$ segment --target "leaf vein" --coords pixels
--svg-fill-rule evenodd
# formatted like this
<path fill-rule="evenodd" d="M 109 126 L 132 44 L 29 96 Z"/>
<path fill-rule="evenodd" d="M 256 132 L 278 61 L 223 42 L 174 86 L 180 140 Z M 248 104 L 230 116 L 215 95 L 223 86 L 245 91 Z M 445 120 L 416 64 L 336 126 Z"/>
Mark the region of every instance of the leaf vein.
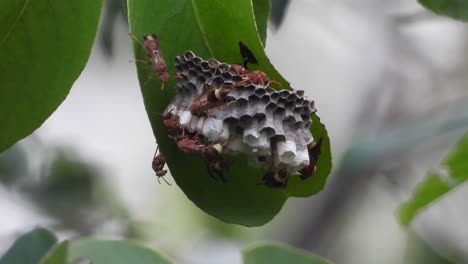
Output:
<path fill-rule="evenodd" d="M 26 0 L 22 9 L 18 15 L 15 21 L 12 25 L 10 29 L 7 33 L 4 38 L 0 43 L 0 47 L 2 47 L 15 27 L 19 21 L 20 19 L 23 15 L 26 9 L 29 4 L 30 0 Z"/>

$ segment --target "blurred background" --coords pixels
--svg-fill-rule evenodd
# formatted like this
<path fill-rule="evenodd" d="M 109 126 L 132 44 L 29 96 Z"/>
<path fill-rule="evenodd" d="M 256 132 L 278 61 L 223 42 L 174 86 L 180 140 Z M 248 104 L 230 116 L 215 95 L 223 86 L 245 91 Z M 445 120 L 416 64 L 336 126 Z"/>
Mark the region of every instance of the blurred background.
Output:
<path fill-rule="evenodd" d="M 468 209 L 464 203 L 468 195 L 468 186 L 463 185 L 420 213 L 408 229 L 398 225 L 395 214 L 398 205 L 409 198 L 415 186 L 425 175 L 427 171 L 438 167 L 439 162 L 468 129 L 468 52 L 468 25 L 447 18 L 439 17 L 422 8 L 416 1 L 338 0 L 319 1 L 315 0 L 274 0 L 266 47 L 270 60 L 294 88 L 306 90 L 306 94 L 315 100 L 318 112 L 330 135 L 334 167 L 324 190 L 318 195 L 304 199 L 290 198 L 276 218 L 263 227 L 251 228 L 225 224 L 205 214 L 190 202 L 176 185 L 158 184 L 150 165 L 156 145 L 144 108 L 136 73 L 128 30 L 120 0 L 106 0 L 99 31 L 89 62 L 67 98 L 53 115 L 33 134 L 0 155 L 0 208 L 4 213 L 0 220 L 0 255 L 6 250 L 18 235 L 38 225 L 55 230 L 61 239 L 88 236 L 107 238 L 132 238 L 168 254 L 179 264 L 218 263 L 241 264 L 240 250 L 254 241 L 275 240 L 313 252 L 338 263 L 448 263 L 447 257 L 459 263 L 468 263 L 468 229 L 464 224 Z"/>

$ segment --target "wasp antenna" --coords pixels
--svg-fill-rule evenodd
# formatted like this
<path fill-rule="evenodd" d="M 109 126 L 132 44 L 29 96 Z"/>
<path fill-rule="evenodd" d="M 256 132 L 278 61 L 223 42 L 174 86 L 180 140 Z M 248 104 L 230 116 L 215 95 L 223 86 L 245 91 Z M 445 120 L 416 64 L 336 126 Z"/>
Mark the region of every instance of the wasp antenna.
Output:
<path fill-rule="evenodd" d="M 248 69 L 247 66 L 248 63 L 255 64 L 257 64 L 257 60 L 252 51 L 241 41 L 239 41 L 238 46 L 239 44 L 240 53 L 243 60 L 241 65 L 245 68 Z"/>
<path fill-rule="evenodd" d="M 161 177 L 170 187 L 171 185 L 164 177 Z M 159 180 L 159 179 L 158 178 L 158 180 Z"/>
<path fill-rule="evenodd" d="M 134 34 L 130 32 L 128 32 L 129 36 L 130 36 L 138 43 L 142 46 L 144 47 L 144 44 L 139 40 L 138 40 Z"/>

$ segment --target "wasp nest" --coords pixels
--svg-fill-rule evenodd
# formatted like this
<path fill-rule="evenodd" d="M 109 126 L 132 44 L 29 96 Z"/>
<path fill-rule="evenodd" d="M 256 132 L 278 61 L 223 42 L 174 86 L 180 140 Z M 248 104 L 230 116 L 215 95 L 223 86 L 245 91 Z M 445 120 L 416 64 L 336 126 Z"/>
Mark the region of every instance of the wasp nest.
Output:
<path fill-rule="evenodd" d="M 303 90 L 296 90 L 292 91 L 284 90 L 277 91 L 268 87 L 269 83 L 265 76 L 255 79 L 255 72 L 250 72 L 237 65 L 225 64 L 213 59 L 205 60 L 195 55 L 192 51 L 187 51 L 181 56 L 176 57 L 176 65 L 178 78 L 176 95 L 168 106 L 165 112 L 170 112 L 178 117 L 180 127 L 187 131 L 199 133 L 207 143 L 224 143 L 224 152 L 247 154 L 253 165 L 270 169 L 277 171 L 286 169 L 288 174 L 295 173 L 309 165 L 310 160 L 307 146 L 314 141 L 309 129 L 312 122 L 310 116 L 315 112 L 314 103 L 306 98 Z M 195 112 L 193 107 L 198 101 L 207 98 L 202 95 L 221 87 L 229 88 L 222 98 L 216 94 L 218 102 L 202 105 L 206 107 Z"/>

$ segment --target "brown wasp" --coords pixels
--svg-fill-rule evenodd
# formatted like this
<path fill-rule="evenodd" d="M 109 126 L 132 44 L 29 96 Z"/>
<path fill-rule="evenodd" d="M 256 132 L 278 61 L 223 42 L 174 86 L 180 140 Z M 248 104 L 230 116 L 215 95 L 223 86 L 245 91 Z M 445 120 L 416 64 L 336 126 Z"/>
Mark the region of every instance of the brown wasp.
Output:
<path fill-rule="evenodd" d="M 194 99 L 191 106 L 190 105 L 190 110 L 193 115 L 200 115 L 204 112 L 206 115 L 207 110 L 220 106 L 226 103 L 226 96 L 236 87 L 233 85 L 221 86 L 214 88 L 207 84 L 204 84 L 203 90 L 201 94 Z"/>
<path fill-rule="evenodd" d="M 224 146 L 220 143 L 218 143 L 211 146 L 207 146 L 201 149 L 201 154 L 203 158 L 204 159 L 208 169 L 208 171 L 211 177 L 216 179 L 217 178 L 213 175 L 213 171 L 215 173 L 222 182 L 226 182 L 226 180 L 224 176 L 223 171 L 227 169 L 228 165 L 227 161 L 226 161 L 222 158 L 221 154 L 224 148 Z"/>
<path fill-rule="evenodd" d="M 248 82 L 249 81 L 254 84 L 259 86 L 266 87 L 270 85 L 271 83 L 275 83 L 281 86 L 281 83 L 269 78 L 264 71 L 256 70 L 255 71 L 243 73 L 239 75 L 244 79 L 237 83 L 237 85 L 242 85 Z"/>
<path fill-rule="evenodd" d="M 150 59 L 151 59 L 151 63 L 145 61 L 141 61 L 147 64 L 152 64 L 153 71 L 149 78 L 157 74 L 162 83 L 161 90 L 163 90 L 170 76 L 167 72 L 167 67 L 165 62 L 162 56 L 162 53 L 158 38 L 154 33 L 148 34 L 143 35 L 143 43 L 140 42 L 133 34 L 129 33 L 130 36 L 134 39 L 141 45 L 142 45 Z"/>
<path fill-rule="evenodd" d="M 220 154 L 222 153 L 224 146 L 220 143 L 218 143 L 213 145 L 207 146 L 201 143 L 201 138 L 196 134 L 189 134 L 185 135 L 180 135 L 175 138 L 178 147 L 182 152 L 192 154 L 196 154 L 201 156 L 204 160 L 207 166 L 210 176 L 214 178 L 213 172 L 224 182 L 226 181 L 224 177 L 223 172 L 228 166 L 227 162 L 222 158 Z"/>
<path fill-rule="evenodd" d="M 165 174 L 166 176 L 167 170 L 164 170 L 164 165 L 165 167 L 166 161 L 164 156 L 160 151 L 158 155 L 158 153 L 159 147 L 158 147 L 152 161 L 152 167 L 155 172 L 156 176 L 158 176 L 158 183 L 160 183 L 160 179 L 162 178 L 168 185 L 172 185 L 164 178 Z"/>
<path fill-rule="evenodd" d="M 166 112 L 163 113 L 162 116 L 164 126 L 170 130 L 174 132 L 178 132 L 180 128 L 179 123 L 179 117 L 171 112 L 174 110 L 172 108 L 170 111 Z"/>
<path fill-rule="evenodd" d="M 204 145 L 201 142 L 201 140 L 198 134 L 190 134 L 190 133 L 186 135 L 182 134 L 183 135 L 177 135 L 175 138 L 171 136 L 170 137 L 175 139 L 175 140 L 180 151 L 191 154 L 201 154 L 201 149 Z"/>

